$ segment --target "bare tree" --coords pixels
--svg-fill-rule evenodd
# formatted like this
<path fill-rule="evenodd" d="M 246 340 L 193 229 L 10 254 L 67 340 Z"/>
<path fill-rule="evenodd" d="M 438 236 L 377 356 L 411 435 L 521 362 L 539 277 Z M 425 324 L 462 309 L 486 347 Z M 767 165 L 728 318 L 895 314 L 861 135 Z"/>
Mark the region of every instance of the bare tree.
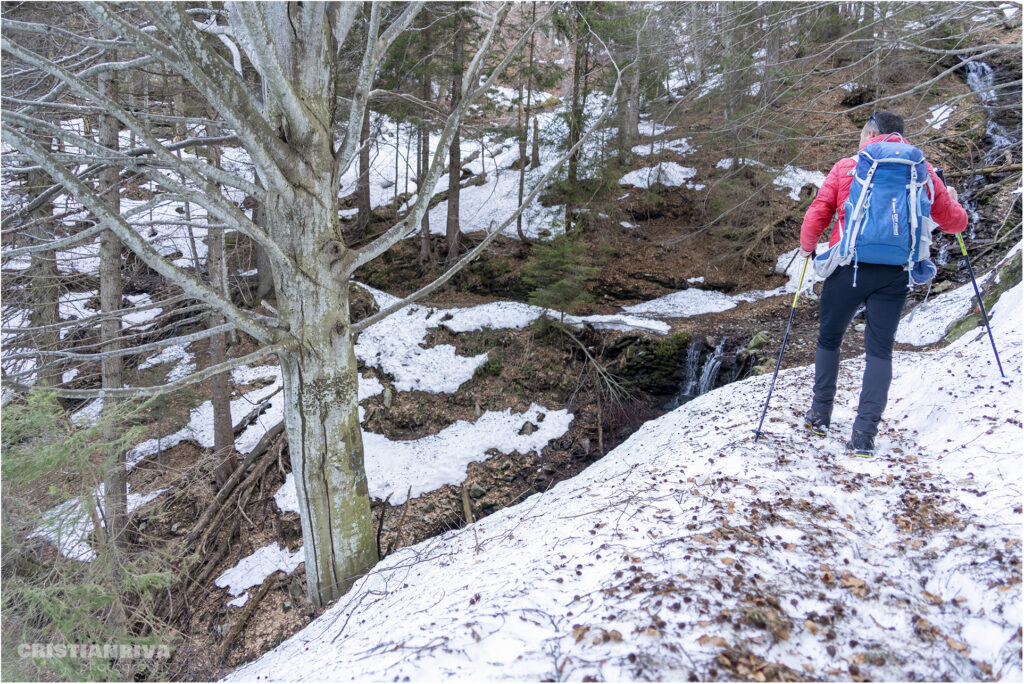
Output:
<path fill-rule="evenodd" d="M 437 287 L 475 257 L 532 202 L 565 157 L 528 194 L 519 208 L 435 282 L 374 316 L 353 325 L 349 317 L 348 280 L 353 272 L 416 231 L 426 212 L 460 122 L 468 106 L 486 92 L 555 6 L 530 26 L 486 75 L 483 68 L 509 4 L 463 10 L 482 25 L 483 35 L 460 76 L 461 95 L 446 118 L 413 207 L 381 234 L 357 249 L 344 245 L 338 211 L 339 179 L 356 161 L 370 101 L 392 95 L 374 88 L 374 76 L 389 47 L 411 24 L 424 3 L 414 2 L 393 8 L 374 2 L 363 20 L 357 3 L 232 3 L 224 8 L 195 8 L 179 3 L 154 2 L 137 4 L 83 3 L 86 12 L 117 37 L 107 40 L 12 18 L 5 21 L 2 48 L 7 61 L 50 86 L 43 96 L 9 98 L 5 92 L 3 140 L 15 150 L 11 162 L 37 166 L 54 180 L 57 193 L 68 193 L 91 213 L 97 227 L 4 252 L 3 260 L 70 246 L 105 230 L 175 288 L 226 323 L 150 343 L 83 351 L 60 349 L 47 353 L 58 362 L 104 360 L 215 336 L 231 329 L 243 332 L 262 344 L 257 352 L 218 363 L 173 382 L 143 387 L 105 386 L 103 396 L 114 398 L 162 394 L 273 353 L 279 357 L 284 379 L 286 432 L 299 501 L 309 599 L 320 605 L 338 596 L 377 560 L 357 409 L 357 371 L 352 335 Z M 158 195 L 147 205 L 185 201 L 203 209 L 210 221 L 248 237 L 261 249 L 272 268 L 279 309 L 275 318 L 236 305 L 223 290 L 161 255 L 146 239 L 137 209 L 121 213 L 112 194 L 129 179 L 146 181 Z M 129 109 L 96 81 L 101 76 L 155 63 L 174 70 L 217 117 L 213 119 Z M 88 136 L 50 123 L 43 114 L 49 106 L 104 112 L 133 134 L 142 147 L 123 151 L 98 144 Z M 230 144 L 243 148 L 256 176 L 173 153 L 177 149 Z M 84 67 L 73 59 L 45 57 L 26 39 L 56 30 L 90 56 Z M 172 143 L 155 135 L 150 123 L 173 125 L 183 118 L 206 129 L 205 135 Z M 338 74 L 339 53 L 353 50 L 360 64 L 354 74 Z M 240 198 L 252 198 L 265 214 L 265 224 L 250 219 Z M 96 190 L 92 182 L 105 172 L 111 175 L 112 195 Z M 40 141 L 55 138 L 77 152 L 56 154 Z M 100 389 L 61 389 L 67 398 L 97 396 Z M 123 62 L 101 58 L 96 50 L 118 49 Z M 28 389 L 9 376 L 4 387 Z M 586 137 L 584 133 L 566 155 L 576 152 Z M 206 229 L 195 216 L 185 223 Z M 214 137 L 212 126 L 228 134 Z"/>

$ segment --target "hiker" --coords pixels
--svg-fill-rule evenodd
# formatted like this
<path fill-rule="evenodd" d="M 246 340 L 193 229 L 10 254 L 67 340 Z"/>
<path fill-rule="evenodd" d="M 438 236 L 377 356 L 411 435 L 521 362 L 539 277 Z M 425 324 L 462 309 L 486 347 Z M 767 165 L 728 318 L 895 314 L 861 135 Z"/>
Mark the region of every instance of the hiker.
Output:
<path fill-rule="evenodd" d="M 886 235 L 897 235 L 897 199 L 892 199 L 892 212 L 882 200 L 869 210 L 867 201 L 862 209 L 853 204 L 863 193 L 864 177 L 856 187 L 849 212 L 865 217 L 840 244 L 855 175 L 864 174 L 873 194 L 883 180 L 909 192 L 906 179 L 914 163 L 915 175 L 924 157 L 903 136 L 903 117 L 886 111 L 875 112 L 860 131 L 860 155 L 838 161 L 832 168 L 802 221 L 799 256 L 807 258 L 814 252 L 817 241 L 836 215 L 828 255 L 820 255 L 813 261 L 820 277 L 828 272 L 820 297 L 819 334 L 815 356 L 814 396 L 804 424 L 815 435 L 824 436 L 830 424 L 844 335 L 859 307 L 866 306 L 865 365 L 857 414 L 847 448 L 854 456 L 874 456 L 874 441 L 892 380 L 892 345 L 910 284 L 928 282 L 937 270 L 928 259 L 930 232 L 936 222 L 943 233 L 960 233 L 967 225 L 967 211 L 959 204 L 956 189 L 946 187 L 931 165 L 926 162 L 925 196 L 921 198 L 925 214 L 930 201 L 930 221 L 923 219 L 920 245 L 924 254 L 907 254 L 914 251 L 914 241 L 910 249 L 850 243 L 871 232 L 870 221 L 886 224 L 881 229 L 884 241 Z M 900 186 L 887 179 L 892 177 L 866 172 L 875 156 L 901 155 Z M 903 249 L 899 257 L 891 257 L 893 250 Z M 901 160 L 914 155 L 914 162 L 909 163 Z M 876 145 L 876 143 L 904 143 L 903 145 Z"/>

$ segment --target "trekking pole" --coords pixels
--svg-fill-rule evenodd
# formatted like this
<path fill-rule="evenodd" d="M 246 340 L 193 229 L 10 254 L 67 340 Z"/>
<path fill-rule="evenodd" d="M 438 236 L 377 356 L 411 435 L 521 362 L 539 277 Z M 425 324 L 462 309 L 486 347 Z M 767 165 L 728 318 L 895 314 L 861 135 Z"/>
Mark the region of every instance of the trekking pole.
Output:
<path fill-rule="evenodd" d="M 1005 378 L 992 333 L 987 314 L 968 254 L 961 233 L 957 233 L 957 238 L 963 256 L 967 264 L 968 270 L 981 312 L 988 334 L 1001 376 Z"/>
<path fill-rule="evenodd" d="M 779 355 L 766 400 L 761 415 L 758 427 L 755 432 L 755 441 L 759 440 L 763 423 L 780 367 L 784 352 L 787 343 L 803 282 L 810 256 L 805 259 L 796 293 L 794 297 L 785 333 L 783 339 Z"/>

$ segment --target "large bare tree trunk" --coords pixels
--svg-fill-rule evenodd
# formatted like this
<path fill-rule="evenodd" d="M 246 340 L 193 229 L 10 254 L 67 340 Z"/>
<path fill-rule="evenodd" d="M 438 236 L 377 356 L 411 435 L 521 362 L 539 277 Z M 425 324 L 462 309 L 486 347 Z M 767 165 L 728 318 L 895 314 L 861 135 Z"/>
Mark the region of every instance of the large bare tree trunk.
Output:
<path fill-rule="evenodd" d="M 329 263 L 339 223 L 333 205 L 324 206 L 317 198 L 333 198 L 330 168 L 323 168 L 325 180 L 316 183 L 316 192 L 309 196 L 298 191 L 291 198 L 289 213 L 268 212 L 272 233 L 293 236 L 296 259 L 306 273 L 283 273 L 276 284 L 280 314 L 298 341 L 294 351 L 281 353 L 285 399 L 285 419 L 290 459 L 298 494 L 309 596 L 316 605 L 322 605 L 345 593 L 353 581 L 378 561 L 371 517 L 358 412 L 358 375 L 350 326 L 348 289 L 342 281 L 334 287 L 313 286 L 333 281 Z M 295 222 L 309 228 L 296 236 L 292 230 Z"/>
<path fill-rule="evenodd" d="M 104 479 L 104 503 L 105 537 L 113 546 L 126 543 L 127 507 L 127 482 L 123 450 L 119 450 L 107 466 Z M 121 240 L 110 230 L 102 232 L 100 256 L 100 302 L 102 313 L 111 312 L 122 308 Z M 121 356 L 112 355 L 103 358 L 101 363 L 102 385 L 104 389 L 119 389 L 123 386 L 122 372 L 123 364 Z M 116 421 L 117 401 L 109 396 L 104 399 L 103 410 L 102 437 L 107 444 L 114 444 L 119 440 L 121 431 Z M 113 210 L 119 211 L 118 168 L 111 167 L 100 174 L 100 191 Z M 112 114 L 100 114 L 98 143 L 108 148 L 118 150 L 119 122 Z M 111 316 L 103 319 L 100 326 L 104 352 L 120 349 L 121 319 L 117 316 Z M 112 99 L 116 99 L 118 90 L 115 71 L 101 73 L 99 80 L 100 93 Z"/>

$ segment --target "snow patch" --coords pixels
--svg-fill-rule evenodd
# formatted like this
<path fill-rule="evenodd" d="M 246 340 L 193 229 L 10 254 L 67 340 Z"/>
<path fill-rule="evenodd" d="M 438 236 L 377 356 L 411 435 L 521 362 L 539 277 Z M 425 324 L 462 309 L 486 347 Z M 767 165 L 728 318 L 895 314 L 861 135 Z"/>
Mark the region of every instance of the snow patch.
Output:
<path fill-rule="evenodd" d="M 655 184 L 659 184 L 669 187 L 677 187 L 685 184 L 689 186 L 688 180 L 696 176 L 697 172 L 695 168 L 681 166 L 675 162 L 668 161 L 649 167 L 645 167 L 629 172 L 620 179 L 619 184 L 641 188 L 648 188 Z"/>
<path fill-rule="evenodd" d="M 939 130 L 946 124 L 950 117 L 957 108 L 952 105 L 943 104 L 930 107 L 927 123 L 932 129 Z"/>
<path fill-rule="evenodd" d="M 237 564 L 223 573 L 215 579 L 216 586 L 226 588 L 229 594 L 237 597 L 250 588 L 261 585 L 265 579 L 278 570 L 291 574 L 304 560 L 304 552 L 300 549 L 293 553 L 275 542 L 256 550 L 251 554 L 239 560 Z"/>
<path fill-rule="evenodd" d="M 28 538 L 41 538 L 55 545 L 60 554 L 66 558 L 83 562 L 90 562 L 95 559 L 96 553 L 87 541 L 88 537 L 95 531 L 93 520 L 80 499 L 71 499 L 51 509 L 42 515 L 40 525 L 30 534 Z M 167 489 L 160 489 L 144 494 L 137 494 L 129 491 L 127 497 L 127 512 L 130 514 L 161 495 Z M 101 484 L 92 498 L 98 504 L 102 502 L 105 487 Z M 103 522 L 102 511 L 97 504 L 96 511 L 96 518 Z"/>

